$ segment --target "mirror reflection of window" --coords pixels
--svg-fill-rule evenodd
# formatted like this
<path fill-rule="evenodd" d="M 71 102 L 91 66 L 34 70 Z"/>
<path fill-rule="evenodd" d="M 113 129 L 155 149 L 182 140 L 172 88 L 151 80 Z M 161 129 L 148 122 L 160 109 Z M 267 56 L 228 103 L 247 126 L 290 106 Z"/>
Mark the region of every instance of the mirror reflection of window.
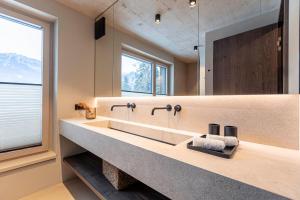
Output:
<path fill-rule="evenodd" d="M 167 95 L 167 67 L 160 65 L 156 65 L 156 95 Z"/>
<path fill-rule="evenodd" d="M 163 64 L 159 64 L 155 61 L 150 59 L 144 59 L 140 57 L 142 56 L 137 55 L 135 56 L 130 54 L 122 53 L 121 72 L 121 86 L 122 96 L 166 96 L 168 91 L 168 70 L 167 66 Z"/>
<path fill-rule="evenodd" d="M 152 96 L 152 65 L 150 62 L 127 55 L 123 54 L 122 57 L 122 80 L 121 82 L 122 96 Z"/>

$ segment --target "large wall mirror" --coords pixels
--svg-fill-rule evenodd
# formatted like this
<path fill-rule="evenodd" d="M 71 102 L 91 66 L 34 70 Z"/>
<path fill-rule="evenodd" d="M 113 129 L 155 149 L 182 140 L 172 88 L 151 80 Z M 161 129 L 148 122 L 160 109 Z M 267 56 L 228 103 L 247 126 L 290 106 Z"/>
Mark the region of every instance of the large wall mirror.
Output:
<path fill-rule="evenodd" d="M 96 28 L 99 34 L 96 38 L 95 79 L 95 96 L 182 96 L 205 95 L 234 95 L 257 94 L 286 94 L 299 92 L 299 65 L 289 66 L 289 32 L 293 28 L 297 31 L 299 39 L 299 24 L 295 27 L 289 27 L 289 0 L 180 0 L 176 1 L 170 0 L 118 0 L 96 18 Z"/>

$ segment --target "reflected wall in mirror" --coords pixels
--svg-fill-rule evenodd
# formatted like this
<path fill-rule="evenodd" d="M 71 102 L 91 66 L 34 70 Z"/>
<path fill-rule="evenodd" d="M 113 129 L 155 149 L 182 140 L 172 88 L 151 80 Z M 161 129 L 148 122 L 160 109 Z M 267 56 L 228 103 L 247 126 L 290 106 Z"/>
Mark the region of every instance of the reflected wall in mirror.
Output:
<path fill-rule="evenodd" d="M 105 35 L 96 40 L 95 89 L 95 96 L 178 96 L 201 95 L 229 95 L 252 94 L 275 94 L 294 93 L 299 91 L 299 74 L 292 74 L 288 71 L 299 71 L 299 66 L 289 66 L 288 53 L 289 19 L 289 0 L 230 0 L 226 1 L 214 0 L 197 0 L 196 6 L 190 8 L 188 0 L 173 1 L 169 0 L 145 0 L 141 1 L 133 0 L 118 0 L 95 20 L 105 19 Z M 161 16 L 158 24 L 156 18 L 157 14 Z"/>
<path fill-rule="evenodd" d="M 95 38 L 95 77 L 95 96 L 106 96 L 108 97 L 113 96 L 113 79 L 114 57 L 114 20 L 113 22 L 114 14 L 114 10 L 112 6 L 102 14 L 100 18 L 96 20 L 95 27 L 95 32 L 97 31 L 104 33 L 100 38 Z M 95 33 L 95 37 L 98 34 Z M 102 24 L 98 24 L 101 22 Z"/>

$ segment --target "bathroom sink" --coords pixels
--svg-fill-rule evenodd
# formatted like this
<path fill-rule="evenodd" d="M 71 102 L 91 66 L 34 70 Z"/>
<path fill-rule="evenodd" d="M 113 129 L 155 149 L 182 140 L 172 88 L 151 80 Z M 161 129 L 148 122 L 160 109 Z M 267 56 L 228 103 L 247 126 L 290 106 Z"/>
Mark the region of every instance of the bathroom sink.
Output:
<path fill-rule="evenodd" d="M 122 132 L 123 133 L 134 135 L 145 138 L 174 146 L 191 138 L 193 136 L 181 134 L 169 131 L 161 130 L 161 129 L 157 127 L 153 127 L 135 124 L 133 123 L 125 123 L 117 121 L 108 120 L 106 121 L 101 121 L 91 122 L 85 123 L 85 124 L 90 126 L 102 128 L 106 128 Z"/>

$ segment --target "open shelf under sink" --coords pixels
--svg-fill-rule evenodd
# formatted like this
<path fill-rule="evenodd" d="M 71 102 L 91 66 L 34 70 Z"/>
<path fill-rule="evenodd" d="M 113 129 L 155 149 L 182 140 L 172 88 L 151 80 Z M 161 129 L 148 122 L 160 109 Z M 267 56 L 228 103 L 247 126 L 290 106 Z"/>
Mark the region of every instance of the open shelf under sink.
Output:
<path fill-rule="evenodd" d="M 168 200 L 170 199 L 142 183 L 138 182 L 128 187 L 127 189 L 119 191 L 115 189 L 102 173 L 102 159 L 89 152 L 84 153 L 73 156 L 64 159 L 64 163 L 90 188 L 100 199 L 109 200 L 154 200 L 152 199 L 159 200 Z"/>

